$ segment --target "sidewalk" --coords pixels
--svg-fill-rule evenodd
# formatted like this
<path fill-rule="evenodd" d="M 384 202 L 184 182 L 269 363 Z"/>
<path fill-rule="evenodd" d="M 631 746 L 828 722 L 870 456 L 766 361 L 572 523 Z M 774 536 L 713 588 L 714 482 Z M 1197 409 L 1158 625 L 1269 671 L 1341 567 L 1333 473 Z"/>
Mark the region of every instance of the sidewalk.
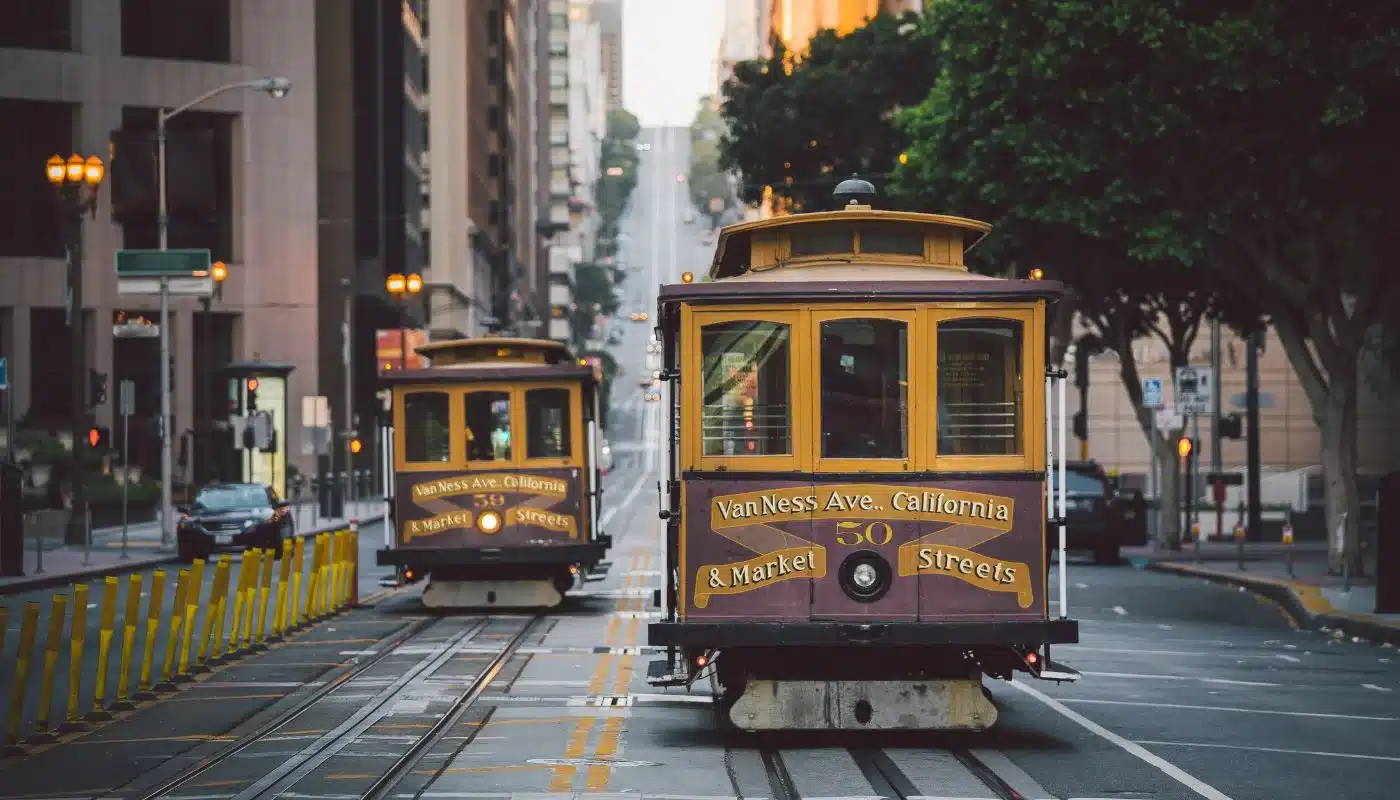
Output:
<path fill-rule="evenodd" d="M 1193 545 L 1185 543 L 1181 551 L 1154 551 L 1149 548 L 1124 548 L 1123 555 L 1134 567 L 1193 576 L 1244 587 L 1279 603 L 1302 627 L 1330 629 L 1344 636 L 1356 636 L 1376 641 L 1400 645 L 1400 613 L 1376 614 L 1376 580 L 1373 562 L 1368 564 L 1364 575 L 1349 578 L 1328 574 L 1327 548 L 1324 542 L 1307 541 L 1290 546 L 1275 542 L 1245 543 L 1242 570 L 1236 543 L 1202 542 L 1199 557 Z M 1290 548 L 1292 552 L 1291 569 L 1289 562 Z"/>
<path fill-rule="evenodd" d="M 65 545 L 52 539 L 43 542 L 42 573 L 38 572 L 40 555 L 37 549 L 39 539 L 27 536 L 23 577 L 0 577 L 0 595 L 16 594 L 61 585 L 88 578 L 129 573 L 177 562 L 174 551 L 160 551 L 160 526 L 154 521 L 127 526 L 127 558 L 122 558 L 122 530 L 120 526 L 93 530 L 91 547 Z M 346 527 L 351 519 L 357 519 L 362 525 L 382 519 L 384 506 L 382 499 L 365 499 L 349 505 L 346 518 L 312 520 L 314 511 L 309 503 L 297 508 L 297 535 L 305 536 Z"/>

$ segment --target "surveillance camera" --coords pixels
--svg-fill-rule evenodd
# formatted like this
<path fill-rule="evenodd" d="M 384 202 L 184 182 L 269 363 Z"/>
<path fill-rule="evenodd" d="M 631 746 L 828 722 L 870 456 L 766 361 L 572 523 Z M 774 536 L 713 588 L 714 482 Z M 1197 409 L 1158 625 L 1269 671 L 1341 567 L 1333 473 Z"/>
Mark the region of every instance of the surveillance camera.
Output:
<path fill-rule="evenodd" d="M 276 76 L 261 79 L 252 84 L 253 88 L 265 92 L 271 97 L 275 99 L 281 99 L 288 95 L 291 85 L 291 80 L 282 76 Z"/>
<path fill-rule="evenodd" d="M 288 90 L 283 88 L 277 87 L 279 88 L 272 88 L 269 92 L 270 96 L 275 99 L 282 99 L 288 94 Z"/>

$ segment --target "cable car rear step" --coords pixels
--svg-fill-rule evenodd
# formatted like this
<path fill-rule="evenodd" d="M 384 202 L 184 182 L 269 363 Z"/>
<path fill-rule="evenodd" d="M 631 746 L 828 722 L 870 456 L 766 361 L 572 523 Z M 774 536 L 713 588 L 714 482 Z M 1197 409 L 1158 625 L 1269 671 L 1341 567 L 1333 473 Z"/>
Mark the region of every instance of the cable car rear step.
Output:
<path fill-rule="evenodd" d="M 675 663 L 668 659 L 661 659 L 649 662 L 647 680 L 648 684 L 655 687 L 664 687 L 683 686 L 690 682 L 689 672 L 682 667 L 678 672 Z"/>

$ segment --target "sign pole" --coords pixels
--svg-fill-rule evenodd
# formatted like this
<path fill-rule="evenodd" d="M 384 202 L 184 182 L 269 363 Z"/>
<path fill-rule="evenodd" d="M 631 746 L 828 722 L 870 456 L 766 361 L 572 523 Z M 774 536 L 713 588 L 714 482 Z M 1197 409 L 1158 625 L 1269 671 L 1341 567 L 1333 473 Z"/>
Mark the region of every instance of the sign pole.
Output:
<path fill-rule="evenodd" d="M 162 276 L 160 280 L 160 416 L 159 426 L 161 445 L 161 532 L 160 549 L 168 552 L 171 548 L 171 524 L 173 516 L 172 489 L 172 448 L 170 419 L 171 409 L 171 396 L 168 277 Z M 164 244 L 164 225 L 162 221 L 162 244 Z"/>
<path fill-rule="evenodd" d="M 129 421 L 134 409 L 134 382 L 129 380 L 122 380 L 119 386 L 119 400 L 123 429 L 123 480 L 122 513 L 121 560 L 128 560 L 128 494 L 130 478 L 129 471 Z"/>
<path fill-rule="evenodd" d="M 13 412 L 14 402 L 13 393 L 8 378 L 8 358 L 0 358 L 0 393 L 4 396 L 6 408 L 6 454 L 8 463 L 15 464 L 15 445 L 14 416 Z"/>

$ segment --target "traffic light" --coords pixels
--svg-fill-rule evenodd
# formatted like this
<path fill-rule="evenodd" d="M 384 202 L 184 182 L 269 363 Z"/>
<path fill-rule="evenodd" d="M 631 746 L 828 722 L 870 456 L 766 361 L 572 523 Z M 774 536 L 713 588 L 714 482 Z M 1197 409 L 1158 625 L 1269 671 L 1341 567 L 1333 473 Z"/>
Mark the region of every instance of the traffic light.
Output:
<path fill-rule="evenodd" d="M 97 407 L 107 402 L 108 392 L 107 386 L 108 378 L 107 374 L 99 372 L 93 368 L 89 368 L 89 407 Z"/>
<path fill-rule="evenodd" d="M 1087 416 L 1084 410 L 1080 410 L 1075 413 L 1072 420 L 1073 433 L 1076 438 L 1082 441 L 1087 440 Z"/>
<path fill-rule="evenodd" d="M 1188 437 L 1182 437 L 1178 440 L 1177 447 L 1178 455 L 1183 459 L 1189 459 L 1194 450 L 1194 440 Z"/>
<path fill-rule="evenodd" d="M 1242 420 L 1239 414 L 1231 414 L 1218 418 L 1217 424 L 1219 435 L 1222 439 L 1241 439 L 1243 435 L 1243 429 Z"/>
<path fill-rule="evenodd" d="M 110 443 L 108 428 L 100 426 L 95 426 L 89 429 L 87 436 L 87 440 L 92 450 L 105 449 Z"/>
<path fill-rule="evenodd" d="M 350 441 L 350 450 L 352 454 L 359 454 L 362 449 L 362 443 L 360 439 L 355 438 Z"/>
<path fill-rule="evenodd" d="M 1090 383 L 1089 374 L 1089 360 L 1091 353 L 1087 343 L 1080 342 L 1075 350 L 1075 387 L 1081 390 L 1087 389 Z"/>
<path fill-rule="evenodd" d="M 249 378 L 246 382 L 246 394 L 245 413 L 249 413 L 257 410 L 257 391 L 259 387 L 259 382 L 257 378 Z"/>

